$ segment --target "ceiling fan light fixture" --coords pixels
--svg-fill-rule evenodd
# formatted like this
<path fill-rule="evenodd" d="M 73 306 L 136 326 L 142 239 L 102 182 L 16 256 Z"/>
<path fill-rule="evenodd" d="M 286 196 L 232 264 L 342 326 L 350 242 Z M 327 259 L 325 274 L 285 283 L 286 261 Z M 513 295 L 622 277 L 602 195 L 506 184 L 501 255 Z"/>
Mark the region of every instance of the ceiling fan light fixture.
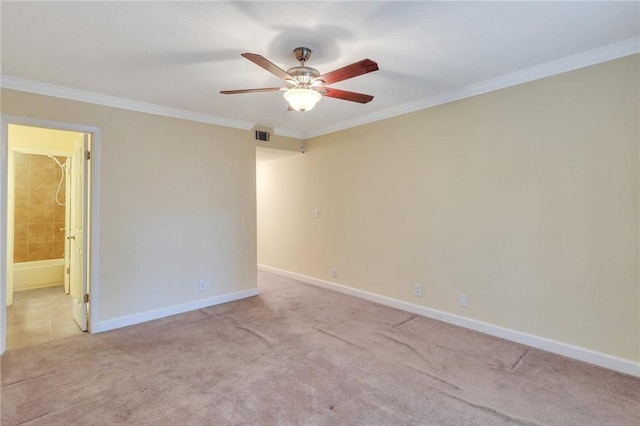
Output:
<path fill-rule="evenodd" d="M 292 88 L 285 91 L 283 95 L 293 110 L 303 112 L 308 111 L 314 108 L 315 104 L 322 98 L 322 95 L 316 91 L 311 89 L 297 88 Z"/>
<path fill-rule="evenodd" d="M 379 69 L 377 63 L 369 59 L 362 60 L 324 74 L 315 69 L 305 65 L 311 53 L 310 49 L 304 47 L 294 48 L 294 55 L 301 65 L 285 71 L 259 54 L 251 53 L 242 53 L 241 56 L 249 60 L 284 81 L 287 87 L 270 87 L 253 89 L 225 90 L 221 91 L 222 94 L 232 94 L 279 91 L 284 90 L 284 97 L 289 104 L 289 110 L 295 110 L 301 112 L 309 111 L 314 108 L 316 103 L 324 96 L 363 104 L 370 102 L 374 97 L 369 95 L 326 87 L 326 85 L 356 77 Z"/>

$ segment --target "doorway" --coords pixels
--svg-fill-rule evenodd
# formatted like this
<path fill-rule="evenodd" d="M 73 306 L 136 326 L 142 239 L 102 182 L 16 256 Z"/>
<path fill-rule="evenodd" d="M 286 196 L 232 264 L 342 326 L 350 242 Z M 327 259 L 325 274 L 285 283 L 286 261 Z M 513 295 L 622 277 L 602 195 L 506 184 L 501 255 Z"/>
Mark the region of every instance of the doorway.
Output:
<path fill-rule="evenodd" d="M 2 204 L 6 219 L 6 227 L 2 239 L 6 273 L 2 277 L 2 337 L 2 350 L 44 342 L 89 331 L 89 215 L 91 179 L 91 169 L 88 155 L 91 151 L 92 134 L 53 127 L 38 127 L 28 124 L 14 124 L 3 118 L 3 151 L 6 147 L 7 174 L 3 178 Z"/>

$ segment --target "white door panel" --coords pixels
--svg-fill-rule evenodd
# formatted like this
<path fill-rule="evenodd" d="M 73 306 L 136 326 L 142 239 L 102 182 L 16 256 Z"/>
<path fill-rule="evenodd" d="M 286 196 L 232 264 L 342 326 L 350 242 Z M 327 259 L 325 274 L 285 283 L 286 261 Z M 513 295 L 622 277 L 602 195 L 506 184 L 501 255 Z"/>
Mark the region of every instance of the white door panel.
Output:
<path fill-rule="evenodd" d="M 74 149 L 70 174 L 71 184 L 70 229 L 67 237 L 70 243 L 70 292 L 73 299 L 73 318 L 83 331 L 87 331 L 87 303 L 84 298 L 87 293 L 87 266 L 85 253 L 86 241 L 85 225 L 87 221 L 86 212 L 87 188 L 84 181 L 87 174 L 88 160 L 85 159 L 85 152 L 88 152 L 88 135 L 85 134 L 83 139 L 77 142 Z"/>
<path fill-rule="evenodd" d="M 72 164 L 72 158 L 68 157 L 67 158 L 64 171 L 65 175 L 65 225 L 64 232 L 66 236 L 71 235 L 70 217 L 71 213 L 72 197 L 71 188 L 72 186 L 71 181 L 70 168 Z M 70 294 L 70 268 L 71 246 L 71 241 L 67 239 L 65 242 L 65 249 L 64 256 L 65 262 L 64 289 L 66 294 Z"/>

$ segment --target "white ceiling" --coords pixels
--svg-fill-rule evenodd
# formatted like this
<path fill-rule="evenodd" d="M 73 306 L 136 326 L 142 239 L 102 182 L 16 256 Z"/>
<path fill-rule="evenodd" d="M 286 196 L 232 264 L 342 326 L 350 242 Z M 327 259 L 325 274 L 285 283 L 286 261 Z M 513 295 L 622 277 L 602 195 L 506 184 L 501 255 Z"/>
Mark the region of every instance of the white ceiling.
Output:
<path fill-rule="evenodd" d="M 3 86 L 178 116 L 244 128 L 257 124 L 275 128 L 276 133 L 305 138 L 498 88 L 637 52 L 639 48 L 640 2 L 398 2 L 394 1 L 320 2 L 1 2 L 1 66 Z M 290 51 L 300 45 L 314 50 L 308 65 L 324 73 L 368 57 L 378 63 L 381 70 L 334 84 L 336 88 L 375 95 L 375 99 L 367 105 L 326 98 L 308 113 L 288 112 L 281 92 L 221 95 L 220 90 L 279 86 L 281 80 L 239 55 L 244 52 L 259 53 L 285 70 L 297 64 Z"/>

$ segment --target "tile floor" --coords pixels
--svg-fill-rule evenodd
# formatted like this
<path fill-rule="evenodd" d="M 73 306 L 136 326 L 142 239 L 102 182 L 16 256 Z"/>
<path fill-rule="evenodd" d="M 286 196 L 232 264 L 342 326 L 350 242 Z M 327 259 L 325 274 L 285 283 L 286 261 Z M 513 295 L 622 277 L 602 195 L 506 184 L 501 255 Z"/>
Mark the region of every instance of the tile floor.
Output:
<path fill-rule="evenodd" d="M 58 286 L 15 292 L 13 305 L 7 308 L 7 349 L 13 349 L 51 341 L 83 333 L 73 320 L 71 308 L 72 304 L 71 296 L 65 294 L 63 285 Z"/>

